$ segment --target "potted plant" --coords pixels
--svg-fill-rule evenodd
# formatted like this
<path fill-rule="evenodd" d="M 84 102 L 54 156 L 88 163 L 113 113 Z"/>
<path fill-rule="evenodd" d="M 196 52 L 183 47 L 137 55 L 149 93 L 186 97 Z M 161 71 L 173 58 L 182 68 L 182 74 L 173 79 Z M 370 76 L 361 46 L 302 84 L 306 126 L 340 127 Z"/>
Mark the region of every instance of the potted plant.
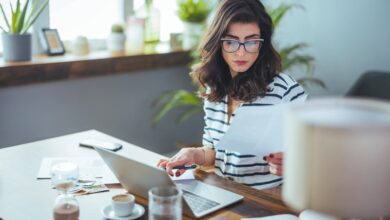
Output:
<path fill-rule="evenodd" d="M 3 48 L 4 48 L 3 52 L 4 60 L 7 61 L 12 61 L 31 60 L 31 33 L 26 33 L 43 11 L 47 5 L 49 0 L 45 0 L 43 4 L 39 5 L 39 0 L 34 0 L 30 6 L 30 0 L 26 0 L 25 4 L 21 4 L 20 0 L 16 0 L 16 6 L 10 5 L 10 14 L 7 15 L 4 9 L 2 4 L 0 2 L 0 7 L 6 26 L 4 27 L 0 27 L 3 31 L 2 36 Z"/>
<path fill-rule="evenodd" d="M 199 39 L 203 32 L 205 28 L 205 22 L 212 9 L 208 1 L 202 0 L 178 0 L 178 15 L 180 19 L 184 22 L 183 43 L 183 49 L 191 49 L 197 46 Z"/>
<path fill-rule="evenodd" d="M 125 35 L 123 26 L 119 24 L 113 24 L 111 28 L 111 32 L 107 40 L 107 46 L 108 50 L 112 53 L 123 53 L 125 49 L 125 47 L 126 35 Z"/>

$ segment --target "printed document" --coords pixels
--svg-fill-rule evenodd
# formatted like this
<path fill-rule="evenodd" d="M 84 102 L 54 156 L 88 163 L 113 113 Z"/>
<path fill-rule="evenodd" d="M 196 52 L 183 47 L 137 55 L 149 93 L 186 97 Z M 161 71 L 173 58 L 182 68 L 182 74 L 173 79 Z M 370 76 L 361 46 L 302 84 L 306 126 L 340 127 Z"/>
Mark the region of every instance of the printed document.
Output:
<path fill-rule="evenodd" d="M 286 104 L 282 104 L 266 106 L 242 106 L 236 110 L 234 118 L 232 118 L 230 128 L 216 145 L 216 149 L 223 149 L 229 151 L 239 152 L 241 154 L 248 154 L 261 156 L 265 156 L 271 153 L 282 152 L 284 143 L 283 137 L 284 135 L 284 113 L 290 108 L 293 103 L 288 103 Z M 302 102 L 305 100 L 300 100 L 294 103 Z"/>

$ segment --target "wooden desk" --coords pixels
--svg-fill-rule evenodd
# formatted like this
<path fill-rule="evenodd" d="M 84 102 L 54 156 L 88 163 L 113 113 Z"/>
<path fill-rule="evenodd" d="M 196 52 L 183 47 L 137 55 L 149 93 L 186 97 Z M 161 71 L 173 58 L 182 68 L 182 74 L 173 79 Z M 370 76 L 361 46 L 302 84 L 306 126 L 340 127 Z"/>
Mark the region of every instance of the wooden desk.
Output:
<path fill-rule="evenodd" d="M 97 156 L 96 152 L 90 149 L 82 148 L 78 146 L 78 142 L 86 138 L 95 138 L 122 143 L 125 147 L 117 153 L 131 157 L 135 157 L 141 155 L 147 159 L 147 163 L 154 164 L 163 156 L 128 143 L 95 130 L 87 131 L 59 137 L 2 149 L 0 151 L 0 218 L 7 219 L 52 219 L 52 207 L 57 194 L 55 190 L 51 189 L 50 180 L 38 180 L 36 179 L 42 158 L 47 157 L 67 157 L 72 156 L 76 157 Z M 290 209 L 285 206 L 281 200 L 280 195 L 280 188 L 269 190 L 259 191 L 220 177 L 212 173 L 207 173 L 198 169 L 196 173 L 196 178 L 206 183 L 218 186 L 243 195 L 245 198 L 242 202 L 232 205 L 207 216 L 203 219 L 239 219 L 242 217 L 253 217 L 266 216 L 281 213 L 292 213 Z M 80 207 L 80 219 L 103 219 L 99 211 L 109 203 L 112 195 L 125 192 L 119 185 L 112 185 L 109 192 L 80 196 L 77 197 Z M 147 219 L 147 200 L 143 198 L 137 198 L 137 202 L 142 204 L 145 208 L 146 212 L 142 219 Z M 184 219 L 190 219 L 185 216 Z"/>

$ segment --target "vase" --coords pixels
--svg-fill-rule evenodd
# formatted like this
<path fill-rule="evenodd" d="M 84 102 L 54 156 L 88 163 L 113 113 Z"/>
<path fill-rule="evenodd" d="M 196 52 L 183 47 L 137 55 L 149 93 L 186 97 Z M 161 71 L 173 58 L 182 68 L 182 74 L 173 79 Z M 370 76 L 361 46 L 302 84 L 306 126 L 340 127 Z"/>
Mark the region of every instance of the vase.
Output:
<path fill-rule="evenodd" d="M 3 51 L 3 56 L 5 61 L 27 61 L 31 60 L 32 56 L 31 34 L 27 33 L 28 34 L 13 34 L 3 33 L 2 35 Z"/>
<path fill-rule="evenodd" d="M 127 53 L 132 54 L 142 53 L 144 49 L 144 19 L 142 18 L 138 18 L 134 16 L 129 16 L 127 20 L 126 36 L 127 40 L 126 45 L 126 51 Z"/>
<path fill-rule="evenodd" d="M 188 49 L 186 50 L 193 49 L 198 46 L 199 43 L 203 33 L 205 26 L 203 23 L 188 22 L 184 22 L 184 29 L 182 42 L 183 44 L 183 49 Z"/>
<path fill-rule="evenodd" d="M 155 6 L 154 8 L 153 0 L 146 0 L 144 5 L 139 9 L 136 12 L 135 16 L 138 18 L 144 19 L 144 28 L 143 32 L 144 36 L 144 40 L 145 44 L 155 44 L 159 42 L 160 40 L 160 11 Z"/>

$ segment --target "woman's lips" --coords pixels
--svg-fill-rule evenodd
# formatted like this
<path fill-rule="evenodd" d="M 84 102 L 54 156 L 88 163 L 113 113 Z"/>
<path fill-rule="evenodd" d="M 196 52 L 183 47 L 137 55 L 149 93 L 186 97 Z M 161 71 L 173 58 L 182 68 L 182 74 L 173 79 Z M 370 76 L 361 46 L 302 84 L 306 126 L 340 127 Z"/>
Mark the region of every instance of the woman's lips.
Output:
<path fill-rule="evenodd" d="M 234 61 L 235 64 L 239 66 L 245 65 L 247 62 L 248 61 Z"/>

